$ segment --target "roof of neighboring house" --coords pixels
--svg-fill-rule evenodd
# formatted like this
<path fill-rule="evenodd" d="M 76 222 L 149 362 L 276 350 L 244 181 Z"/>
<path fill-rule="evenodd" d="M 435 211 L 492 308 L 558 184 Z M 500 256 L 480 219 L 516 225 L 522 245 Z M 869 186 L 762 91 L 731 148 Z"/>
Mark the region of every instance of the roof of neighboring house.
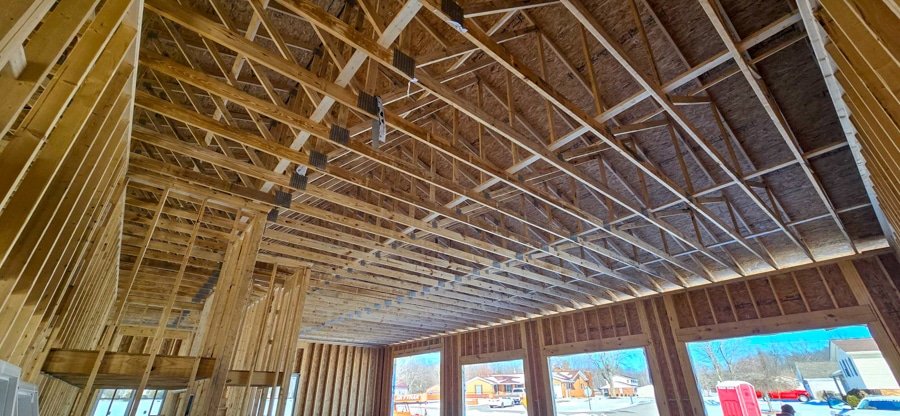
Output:
<path fill-rule="evenodd" d="M 507 374 L 503 375 L 493 375 L 481 377 L 473 377 L 466 382 L 469 382 L 475 379 L 480 379 L 492 385 L 519 385 L 524 384 L 524 374 Z M 587 376 L 581 371 L 553 371 L 553 379 L 565 383 L 574 383 L 579 378 L 587 380 Z"/>
<path fill-rule="evenodd" d="M 408 388 L 408 384 L 404 381 L 402 380 L 398 380 L 394 383 L 394 387 L 397 388 L 397 387 L 402 388 Z"/>
<path fill-rule="evenodd" d="M 847 353 L 854 352 L 863 352 L 880 351 L 873 338 L 860 338 L 857 339 L 832 340 L 831 343 Z"/>
<path fill-rule="evenodd" d="M 466 384 L 476 379 L 479 379 L 493 385 L 524 384 L 524 374 L 508 374 L 506 375 L 494 375 L 482 377 L 474 377 L 466 381 Z"/>
<path fill-rule="evenodd" d="M 584 372 L 580 371 L 554 371 L 552 376 L 554 380 L 559 381 L 563 383 L 572 383 L 576 382 L 579 378 L 587 381 L 587 377 Z"/>
<path fill-rule="evenodd" d="M 834 372 L 840 370 L 838 363 L 833 361 L 822 361 L 818 362 L 797 362 L 795 364 L 799 377 L 803 379 L 830 378 Z"/>
<path fill-rule="evenodd" d="M 617 376 L 613 376 L 613 382 L 614 388 L 634 388 L 638 387 L 638 383 L 636 379 L 629 377 L 619 376 L 615 375 Z M 609 383 L 607 382 L 600 388 L 609 388 Z"/>

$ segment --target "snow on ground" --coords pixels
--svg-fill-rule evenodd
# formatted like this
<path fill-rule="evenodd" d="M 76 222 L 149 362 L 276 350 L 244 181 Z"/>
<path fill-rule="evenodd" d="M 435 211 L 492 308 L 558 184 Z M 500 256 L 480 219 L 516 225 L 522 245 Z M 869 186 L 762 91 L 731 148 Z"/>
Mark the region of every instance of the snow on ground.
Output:
<path fill-rule="evenodd" d="M 556 415 L 561 416 L 621 416 L 630 415 L 653 416 L 658 415 L 654 400 L 646 398 L 604 398 L 597 397 L 590 399 L 561 399 L 556 402 Z M 831 416 L 830 410 L 825 402 L 814 402 L 802 403 L 795 401 L 771 401 L 771 409 L 777 414 L 782 404 L 789 404 L 794 407 L 797 416 Z M 486 405 L 466 406 L 465 416 L 526 416 L 526 409 L 520 405 L 503 408 L 490 408 Z M 716 396 L 704 397 L 705 403 L 706 416 L 723 416 L 722 409 Z M 429 415 L 440 415 L 440 402 L 431 402 L 425 406 Z M 766 416 L 770 406 L 764 401 L 760 400 L 760 407 Z"/>
<path fill-rule="evenodd" d="M 656 414 L 653 399 L 643 398 L 604 398 L 596 397 L 591 399 L 577 398 L 556 400 L 557 416 L 586 416 L 603 415 L 612 416 L 625 413 L 619 412 L 631 408 L 640 408 L 642 415 L 650 416 Z M 526 410 L 524 406 L 519 405 L 503 408 L 491 408 L 486 405 L 474 405 L 466 407 L 465 416 L 526 416 Z M 429 415 L 439 414 L 439 403 L 433 402 L 425 406 Z"/>

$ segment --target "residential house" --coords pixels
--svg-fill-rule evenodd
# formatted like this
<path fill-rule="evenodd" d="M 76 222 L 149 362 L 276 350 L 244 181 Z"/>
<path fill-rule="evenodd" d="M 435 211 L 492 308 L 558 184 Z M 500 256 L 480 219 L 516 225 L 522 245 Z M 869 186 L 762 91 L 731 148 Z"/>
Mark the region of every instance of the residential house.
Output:
<path fill-rule="evenodd" d="M 822 361 L 820 362 L 799 362 L 795 363 L 795 372 L 799 381 L 805 390 L 814 398 L 824 400 L 826 393 L 832 393 L 838 395 L 844 394 L 843 386 L 831 376 L 841 369 L 836 361 Z"/>
<path fill-rule="evenodd" d="M 641 386 L 636 389 L 636 396 L 644 398 L 655 398 L 655 390 L 653 384 L 646 384 L 648 385 Z"/>
<path fill-rule="evenodd" d="M 603 380 L 604 384 L 599 390 L 605 395 L 612 396 L 632 396 L 636 394 L 639 386 L 639 382 L 637 379 L 629 377 L 615 375 L 613 378 L 613 383 L 612 387 L 607 380 Z"/>
<path fill-rule="evenodd" d="M 510 374 L 508 375 L 494 375 L 483 377 L 474 377 L 466 381 L 466 398 L 490 397 L 497 395 L 511 394 L 515 388 L 524 388 L 524 374 Z"/>
<path fill-rule="evenodd" d="M 567 398 L 574 397 L 578 398 L 591 397 L 593 394 L 593 381 L 590 372 L 580 371 L 556 371 L 552 372 L 553 391 L 556 398 Z"/>
<path fill-rule="evenodd" d="M 833 340 L 830 344 L 830 359 L 838 363 L 843 378 L 844 386 L 847 391 L 855 389 L 874 390 L 896 390 L 900 389 L 886 361 L 872 338 Z"/>
<path fill-rule="evenodd" d="M 466 382 L 466 398 L 479 398 L 512 394 L 514 389 L 524 388 L 524 374 L 511 374 L 507 375 L 494 375 L 482 377 L 473 377 Z M 552 371 L 553 392 L 557 398 L 588 397 L 593 394 L 592 386 L 593 381 L 589 372 L 585 371 Z"/>

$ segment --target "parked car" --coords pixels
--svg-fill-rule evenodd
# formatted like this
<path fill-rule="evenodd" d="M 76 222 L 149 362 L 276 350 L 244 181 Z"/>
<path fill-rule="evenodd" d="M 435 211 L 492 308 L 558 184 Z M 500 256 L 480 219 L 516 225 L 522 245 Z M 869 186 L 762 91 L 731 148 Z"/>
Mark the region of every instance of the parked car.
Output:
<path fill-rule="evenodd" d="M 810 396 L 808 391 L 800 389 L 796 389 L 794 390 L 789 390 L 769 392 L 767 393 L 771 399 L 780 400 L 797 400 L 801 402 L 806 402 L 810 400 Z M 763 398 L 763 392 L 757 391 L 756 393 L 758 398 Z"/>
<path fill-rule="evenodd" d="M 874 395 L 863 398 L 855 409 L 847 403 L 839 399 L 833 398 L 828 400 L 828 404 L 831 409 L 831 415 L 852 416 L 881 416 L 900 415 L 900 396 L 877 396 Z"/>
<path fill-rule="evenodd" d="M 515 404 L 512 397 L 501 397 L 489 399 L 488 404 L 490 408 L 497 408 L 495 407 L 503 408 L 508 406 L 512 406 Z"/>
<path fill-rule="evenodd" d="M 514 404 L 518 405 L 522 403 L 522 399 L 525 395 L 525 389 L 523 388 L 515 388 L 512 392 L 512 396 L 514 403 Z"/>

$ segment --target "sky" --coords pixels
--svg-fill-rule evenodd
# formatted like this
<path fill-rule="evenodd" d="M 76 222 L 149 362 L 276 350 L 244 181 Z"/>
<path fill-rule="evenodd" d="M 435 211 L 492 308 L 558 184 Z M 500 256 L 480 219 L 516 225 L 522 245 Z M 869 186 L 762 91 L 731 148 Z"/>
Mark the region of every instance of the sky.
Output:
<path fill-rule="evenodd" d="M 632 349 L 618 350 L 620 366 L 626 371 L 639 372 L 647 371 L 647 361 L 645 352 L 643 348 L 636 348 Z M 576 363 L 583 357 L 593 355 L 603 355 L 603 351 L 598 353 L 586 353 L 566 356 L 550 357 L 550 363 L 551 367 L 560 363 L 567 361 L 571 363 Z"/>
<path fill-rule="evenodd" d="M 797 352 L 798 348 L 809 352 L 827 349 L 831 340 L 861 338 L 871 338 L 871 334 L 866 325 L 857 325 L 836 328 L 798 331 L 767 335 L 759 335 L 726 339 L 726 349 L 730 358 L 738 359 L 757 354 L 761 349 L 766 353 L 778 354 L 781 350 L 786 355 Z M 723 340 L 695 342 L 686 344 L 694 366 L 701 366 L 711 367 L 711 363 L 699 349 L 702 345 L 712 342 L 718 342 Z M 783 349 L 779 349 L 779 345 L 784 345 Z M 729 346 L 741 346 L 733 349 Z"/>
<path fill-rule="evenodd" d="M 768 335 L 759 335 L 747 337 L 733 338 L 749 344 L 758 345 L 767 345 L 789 343 L 798 340 L 803 340 L 812 345 L 823 348 L 828 347 L 830 340 L 854 338 L 871 338 L 871 334 L 865 325 L 851 326 L 828 329 L 823 329 L 791 332 Z"/>
<path fill-rule="evenodd" d="M 403 365 L 409 362 L 418 362 L 422 363 L 426 365 L 438 365 L 440 362 L 440 352 L 433 352 L 429 353 L 403 357 L 399 357 L 394 360 L 395 367 L 401 365 Z"/>

